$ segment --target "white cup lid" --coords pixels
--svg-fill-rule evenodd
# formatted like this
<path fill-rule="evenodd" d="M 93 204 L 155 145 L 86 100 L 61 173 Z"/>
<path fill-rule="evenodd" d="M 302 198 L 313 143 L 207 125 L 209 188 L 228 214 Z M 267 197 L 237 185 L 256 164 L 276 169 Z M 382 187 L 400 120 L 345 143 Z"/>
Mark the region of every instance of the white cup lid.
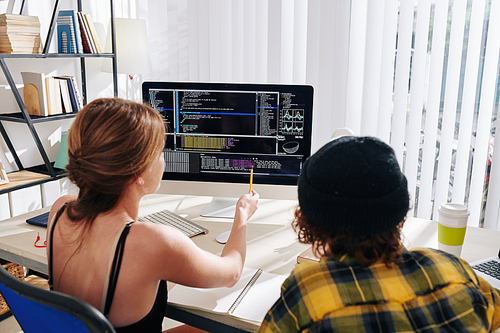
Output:
<path fill-rule="evenodd" d="M 460 216 L 469 216 L 470 212 L 469 214 L 468 208 L 465 205 L 456 203 L 445 203 L 444 205 L 443 203 L 439 209 L 439 213 L 443 213 L 446 215 L 450 215 L 455 216 L 459 215 Z"/>

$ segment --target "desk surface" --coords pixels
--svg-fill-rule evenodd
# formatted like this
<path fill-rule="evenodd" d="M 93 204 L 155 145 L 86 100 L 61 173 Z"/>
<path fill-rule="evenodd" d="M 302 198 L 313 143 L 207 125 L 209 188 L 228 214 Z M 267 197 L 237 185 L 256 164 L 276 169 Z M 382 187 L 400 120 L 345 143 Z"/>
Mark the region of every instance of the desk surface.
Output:
<path fill-rule="evenodd" d="M 247 252 L 246 267 L 263 269 L 265 271 L 277 274 L 288 275 L 295 265 L 297 255 L 309 246 L 297 242 L 297 238 L 290 226 L 296 202 L 291 200 L 260 200 L 259 209 L 249 222 L 247 229 Z M 38 210 L 9 219 L 0 221 L 0 258 L 14 262 L 47 275 L 47 262 L 45 248 L 35 248 L 34 242 L 39 232 L 42 242 L 46 235 L 46 229 L 25 223 L 26 219 L 49 210 L 49 207 Z M 230 230 L 232 219 L 206 218 L 199 215 L 211 199 L 210 197 L 185 196 L 153 194 L 142 198 L 140 209 L 140 216 L 164 209 L 168 209 L 209 229 L 209 234 L 191 238 L 198 246 L 212 253 L 220 253 L 224 246 L 216 242 L 215 237 L 221 232 Z M 472 227 L 468 227 L 461 257 L 470 262 L 496 255 L 500 246 L 500 232 Z M 430 247 L 437 248 L 437 222 L 414 218 L 409 218 L 403 229 L 403 244 L 409 249 L 415 247 Z M 258 327 L 257 323 L 247 322 L 237 318 L 193 310 L 185 310 L 185 312 L 207 318 L 249 331 L 255 331 Z"/>

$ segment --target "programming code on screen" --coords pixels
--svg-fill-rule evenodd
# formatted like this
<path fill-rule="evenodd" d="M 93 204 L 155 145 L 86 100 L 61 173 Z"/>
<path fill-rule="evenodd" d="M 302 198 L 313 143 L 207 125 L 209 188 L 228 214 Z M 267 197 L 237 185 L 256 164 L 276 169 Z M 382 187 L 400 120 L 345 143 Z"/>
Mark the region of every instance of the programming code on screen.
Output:
<path fill-rule="evenodd" d="M 143 87 L 144 99 L 163 116 L 167 127 L 165 151 L 166 166 L 164 179 L 180 179 L 237 182 L 246 182 L 250 169 L 254 168 L 254 179 L 256 183 L 295 184 L 302 168 L 302 163 L 311 154 L 312 88 L 308 86 L 293 86 L 184 83 L 180 84 L 155 82 L 144 82 Z"/>

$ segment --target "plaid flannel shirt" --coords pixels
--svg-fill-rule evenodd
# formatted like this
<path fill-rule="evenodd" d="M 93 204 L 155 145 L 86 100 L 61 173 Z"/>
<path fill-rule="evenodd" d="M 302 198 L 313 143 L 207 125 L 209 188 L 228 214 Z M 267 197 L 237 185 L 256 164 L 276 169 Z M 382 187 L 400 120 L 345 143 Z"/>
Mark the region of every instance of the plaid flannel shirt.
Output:
<path fill-rule="evenodd" d="M 377 263 L 367 267 L 352 259 L 346 258 L 342 261 L 322 259 L 319 263 L 302 263 L 295 268 L 288 279 L 282 285 L 281 296 L 267 314 L 258 332 L 439 332 L 443 331 L 458 332 L 487 332 L 500 328 L 500 293 L 475 274 L 468 264 L 459 258 L 436 250 L 419 248 L 411 251 L 404 250 L 402 263 L 388 269 L 384 263 Z"/>

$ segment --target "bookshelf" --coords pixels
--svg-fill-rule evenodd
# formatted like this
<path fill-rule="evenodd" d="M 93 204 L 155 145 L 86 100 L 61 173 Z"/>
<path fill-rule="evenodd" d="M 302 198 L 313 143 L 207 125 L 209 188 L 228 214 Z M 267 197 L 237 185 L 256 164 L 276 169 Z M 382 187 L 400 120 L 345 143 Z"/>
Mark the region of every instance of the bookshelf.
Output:
<path fill-rule="evenodd" d="M 81 83 L 81 89 L 83 105 L 87 105 L 87 96 L 86 73 L 85 63 L 87 58 L 96 58 L 103 57 L 112 59 L 114 97 L 118 95 L 117 71 L 116 56 L 114 6 L 113 0 L 109 0 L 111 18 L 110 16 L 112 37 L 112 53 L 106 53 L 93 54 L 85 53 L 49 53 L 49 49 L 57 27 L 57 19 L 59 12 L 59 0 L 55 0 L 49 29 L 42 53 L 38 54 L 0 54 L 0 66 L 17 103 L 21 112 L 6 113 L 0 114 L 0 132 L 16 164 L 18 171 L 8 173 L 9 183 L 0 185 L 0 194 L 2 194 L 51 181 L 61 178 L 65 176 L 64 170 L 54 168 L 53 163 L 49 159 L 34 125 L 38 123 L 54 121 L 63 119 L 74 118 L 77 113 L 71 113 L 43 116 L 33 116 L 28 113 L 20 93 L 16 86 L 6 61 L 13 58 L 18 59 L 31 59 L 39 61 L 49 58 L 57 58 L 80 59 Z M 36 146 L 44 164 L 37 166 L 25 168 L 20 160 L 5 128 L 3 122 L 14 122 L 26 124 L 32 136 Z M 82 0 L 77 0 L 77 10 L 82 12 Z M 21 15 L 23 10 L 21 7 Z"/>

